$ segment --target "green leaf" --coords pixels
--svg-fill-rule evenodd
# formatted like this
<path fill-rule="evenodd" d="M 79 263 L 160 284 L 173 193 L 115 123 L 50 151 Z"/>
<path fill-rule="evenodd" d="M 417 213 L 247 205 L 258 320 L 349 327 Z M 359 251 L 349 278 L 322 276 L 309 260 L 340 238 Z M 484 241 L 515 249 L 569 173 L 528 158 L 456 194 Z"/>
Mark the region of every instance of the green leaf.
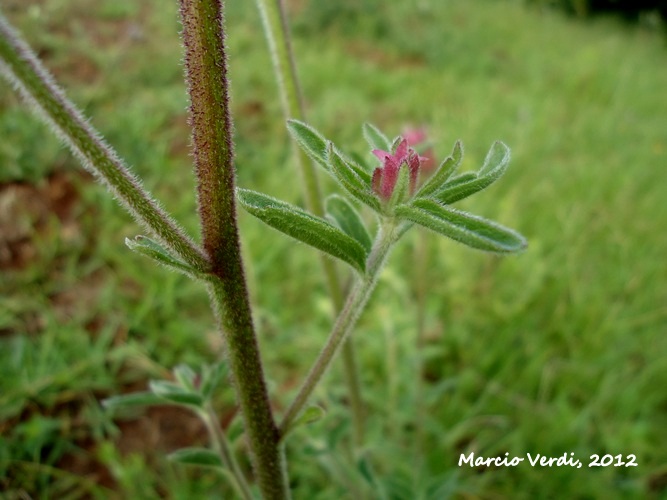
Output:
<path fill-rule="evenodd" d="M 121 408 L 140 407 L 144 406 L 161 405 L 165 405 L 165 400 L 151 392 L 135 392 L 137 393 L 132 393 L 114 396 L 103 400 L 102 404 L 106 408 L 112 411 Z"/>
<path fill-rule="evenodd" d="M 391 145 L 390 151 L 392 154 L 396 152 L 398 145 L 403 141 L 403 137 L 401 136 L 397 136 L 392 140 Z"/>
<path fill-rule="evenodd" d="M 191 392 L 178 385 L 168 381 L 159 380 L 157 381 L 154 380 L 149 383 L 150 390 L 156 395 L 172 403 L 200 408 L 204 405 L 205 401 L 202 395 L 195 392 Z"/>
<path fill-rule="evenodd" d="M 289 132 L 292 137 L 308 156 L 329 172 L 329 167 L 326 154 L 326 139 L 313 127 L 299 120 L 291 119 L 287 121 L 287 127 Z"/>
<path fill-rule="evenodd" d="M 444 187 L 448 188 L 477 179 L 477 172 L 464 172 L 453 177 L 448 181 L 446 183 Z"/>
<path fill-rule="evenodd" d="M 387 137 L 376 127 L 369 123 L 364 123 L 362 130 L 365 138 L 371 148 L 386 151 L 390 151 L 391 143 Z"/>
<path fill-rule="evenodd" d="M 241 205 L 250 213 L 272 227 L 298 240 L 346 262 L 363 274 L 365 270 L 365 265 L 367 253 L 361 244 L 330 223 L 297 207 L 255 191 L 237 188 L 237 197 Z"/>
<path fill-rule="evenodd" d="M 438 168 L 417 193 L 416 197 L 428 197 L 444 189 L 446 181 L 452 176 L 459 166 L 463 157 L 463 149 L 461 141 L 456 141 L 452 154 L 441 163 Z"/>
<path fill-rule="evenodd" d="M 210 467 L 215 467 L 224 468 L 223 463 L 219 455 L 210 449 L 197 447 L 186 448 L 180 449 L 168 455 L 169 460 L 183 464 Z"/>
<path fill-rule="evenodd" d="M 436 197 L 439 201 L 446 204 L 450 204 L 465 198 L 487 187 L 500 177 L 506 171 L 510 158 L 510 149 L 503 143 L 497 140 L 491 148 L 482 167 L 477 173 L 477 177 L 466 182 L 461 182 L 453 186 L 446 186 Z"/>
<path fill-rule="evenodd" d="M 370 175 L 364 171 L 359 172 L 360 167 L 356 167 L 353 163 L 346 161 L 334 147 L 332 143 L 328 142 L 328 158 L 334 177 L 345 190 L 352 196 L 359 201 L 369 206 L 374 210 L 379 212 L 381 208 L 380 203 L 370 189 Z"/>
<path fill-rule="evenodd" d="M 417 199 L 410 205 L 398 206 L 396 210 L 397 215 L 464 244 L 473 248 L 486 251 L 500 253 L 512 253 L 522 251 L 527 245 L 525 238 L 516 232 L 489 220 L 443 205 L 433 200 L 427 199 Z"/>
<path fill-rule="evenodd" d="M 352 204 L 342 197 L 338 195 L 332 195 L 326 199 L 326 212 L 344 232 L 356 240 L 364 247 L 367 252 L 371 250 L 372 241 L 369 233 L 360 215 Z"/>
<path fill-rule="evenodd" d="M 398 176 L 388 204 L 389 207 L 394 207 L 406 201 L 409 197 L 409 183 L 410 181 L 409 176 L 410 174 L 408 166 L 404 164 L 399 167 Z"/>
<path fill-rule="evenodd" d="M 197 375 L 188 365 L 182 364 L 175 367 L 172 372 L 175 378 L 181 385 L 181 386 L 190 391 L 195 391 L 195 380 Z"/>
<path fill-rule="evenodd" d="M 194 278 L 201 279 L 208 279 L 207 275 L 201 272 L 184 262 L 171 255 L 171 253 L 155 241 L 142 235 L 138 235 L 133 239 L 126 238 L 125 243 L 130 249 L 140 254 L 150 258 L 160 264 Z"/>
<path fill-rule="evenodd" d="M 202 371 L 201 390 L 202 395 L 208 400 L 212 397 L 214 390 L 221 384 L 222 380 L 226 378 L 228 373 L 228 365 L 223 360 L 210 366 L 204 366 Z"/>
<path fill-rule="evenodd" d="M 299 427 L 311 424 L 323 418 L 326 413 L 324 409 L 317 405 L 313 405 L 306 408 L 291 424 L 287 430 L 286 428 L 285 435 L 286 435 L 294 430 Z"/>

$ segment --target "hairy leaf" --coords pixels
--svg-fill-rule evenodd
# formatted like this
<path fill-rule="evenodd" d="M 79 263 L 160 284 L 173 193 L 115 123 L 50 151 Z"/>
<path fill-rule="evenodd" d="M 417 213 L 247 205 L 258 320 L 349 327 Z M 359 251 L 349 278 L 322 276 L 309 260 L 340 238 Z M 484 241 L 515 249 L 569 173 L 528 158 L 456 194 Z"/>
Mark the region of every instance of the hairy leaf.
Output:
<path fill-rule="evenodd" d="M 497 140 L 491 148 L 482 167 L 477 173 L 476 178 L 450 186 L 445 185 L 445 189 L 438 193 L 436 197 L 439 201 L 446 204 L 450 204 L 465 198 L 487 187 L 500 177 L 506 171 L 510 158 L 510 149 L 503 143 Z"/>
<path fill-rule="evenodd" d="M 360 243 L 368 252 L 371 248 L 372 242 L 370 235 L 360 215 L 352 204 L 342 197 L 337 195 L 332 195 L 326 199 L 326 212 L 344 232 Z"/>
<path fill-rule="evenodd" d="M 397 207 L 396 211 L 397 215 L 464 244 L 473 248 L 486 251 L 500 253 L 510 253 L 522 251 L 528 245 L 523 236 L 516 232 L 492 221 L 443 205 L 433 200 L 427 199 L 419 199 L 408 205 Z"/>
<path fill-rule="evenodd" d="M 160 264 L 194 278 L 201 279 L 207 279 L 207 275 L 198 270 L 186 263 L 175 257 L 159 243 L 145 236 L 139 235 L 132 239 L 126 238 L 125 243 L 130 249 L 140 254 L 150 258 Z"/>
<path fill-rule="evenodd" d="M 365 172 L 359 172 L 357 167 L 353 164 L 345 160 L 330 142 L 327 149 L 329 162 L 335 178 L 346 191 L 356 199 L 372 208 L 376 211 L 380 211 L 380 204 L 377 198 L 370 190 L 370 176 Z"/>
<path fill-rule="evenodd" d="M 149 389 L 155 394 L 173 403 L 201 408 L 205 402 L 202 395 L 195 392 L 188 391 L 180 386 L 171 382 L 160 380 L 156 381 L 154 380 L 149 382 Z"/>
<path fill-rule="evenodd" d="M 416 197 L 428 197 L 439 192 L 445 188 L 446 181 L 452 176 L 459 166 L 463 157 L 463 149 L 461 141 L 456 141 L 452 154 L 441 163 L 438 168 L 417 193 Z"/>
<path fill-rule="evenodd" d="M 287 127 L 289 132 L 292 137 L 308 156 L 316 162 L 328 172 L 329 166 L 327 162 L 326 151 L 326 139 L 313 127 L 299 120 L 291 119 L 287 121 Z"/>
<path fill-rule="evenodd" d="M 103 406 L 112 411 L 119 408 L 124 408 L 157 405 L 161 405 L 165 404 L 165 400 L 162 397 L 158 396 L 151 392 L 135 392 L 137 393 L 132 393 L 115 396 L 106 399 L 102 401 Z"/>
<path fill-rule="evenodd" d="M 346 262 L 351 265 L 361 273 L 365 271 L 366 251 L 361 244 L 330 223 L 297 207 L 258 192 L 245 189 L 237 188 L 237 197 L 241 205 L 250 213 L 272 227 L 298 240 Z"/>
<path fill-rule="evenodd" d="M 223 360 L 212 365 L 203 367 L 202 372 L 200 391 L 207 400 L 211 398 L 214 391 L 228 375 L 228 365 Z"/>
<path fill-rule="evenodd" d="M 189 447 L 180 449 L 168 455 L 168 459 L 172 461 L 184 464 L 211 467 L 223 467 L 222 461 L 219 455 L 210 449 L 197 447 Z"/>
<path fill-rule="evenodd" d="M 378 128 L 373 125 L 369 123 L 364 123 L 362 131 L 365 138 L 371 148 L 385 151 L 389 151 L 391 147 L 391 142 Z"/>
<path fill-rule="evenodd" d="M 402 165 L 399 169 L 398 176 L 388 203 L 389 207 L 394 207 L 406 201 L 409 197 L 409 193 L 410 173 L 407 165 Z"/>
<path fill-rule="evenodd" d="M 195 382 L 197 375 L 187 364 L 181 364 L 176 366 L 172 371 L 176 380 L 181 384 L 181 386 L 190 391 L 195 391 Z"/>

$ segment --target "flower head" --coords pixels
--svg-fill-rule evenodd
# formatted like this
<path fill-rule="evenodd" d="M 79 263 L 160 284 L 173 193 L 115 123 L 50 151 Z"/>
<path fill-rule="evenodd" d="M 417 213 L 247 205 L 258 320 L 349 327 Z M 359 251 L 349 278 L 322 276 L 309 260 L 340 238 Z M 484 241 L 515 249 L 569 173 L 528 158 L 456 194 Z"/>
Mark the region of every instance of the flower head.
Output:
<path fill-rule="evenodd" d="M 409 193 L 413 194 L 415 190 L 418 176 L 421 164 L 428 159 L 418 155 L 415 150 L 409 146 L 408 140 L 402 138 L 393 154 L 382 150 L 373 150 L 373 154 L 382 162 L 382 166 L 375 169 L 372 178 L 372 186 L 373 190 L 382 200 L 386 201 L 390 199 L 396 185 L 399 175 L 400 169 L 405 165 L 409 170 Z"/>
<path fill-rule="evenodd" d="M 420 168 L 423 174 L 429 172 L 436 166 L 433 149 L 428 138 L 428 133 L 424 127 L 405 127 L 402 137 L 408 141 L 409 146 L 415 147 L 421 144 L 422 145 L 420 149 L 421 153 L 420 155 L 423 159 L 420 164 Z"/>

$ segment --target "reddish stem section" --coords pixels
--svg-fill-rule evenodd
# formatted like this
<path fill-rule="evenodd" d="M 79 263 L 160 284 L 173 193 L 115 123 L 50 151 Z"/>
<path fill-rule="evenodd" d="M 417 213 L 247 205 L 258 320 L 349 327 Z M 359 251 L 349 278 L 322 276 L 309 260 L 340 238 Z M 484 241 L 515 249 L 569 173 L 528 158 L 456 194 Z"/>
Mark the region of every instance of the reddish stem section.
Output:
<path fill-rule="evenodd" d="M 244 420 L 257 481 L 265 499 L 283 499 L 289 495 L 284 477 L 279 443 L 279 434 L 270 408 L 258 345 L 253 326 L 240 248 L 236 218 L 231 116 L 229 110 L 228 86 L 222 4 L 220 0 L 180 0 L 187 83 L 191 102 L 190 119 L 195 167 L 198 184 L 198 201 L 204 248 L 211 262 L 212 273 L 217 278 L 211 286 L 212 296 L 226 341 L 228 355 Z"/>

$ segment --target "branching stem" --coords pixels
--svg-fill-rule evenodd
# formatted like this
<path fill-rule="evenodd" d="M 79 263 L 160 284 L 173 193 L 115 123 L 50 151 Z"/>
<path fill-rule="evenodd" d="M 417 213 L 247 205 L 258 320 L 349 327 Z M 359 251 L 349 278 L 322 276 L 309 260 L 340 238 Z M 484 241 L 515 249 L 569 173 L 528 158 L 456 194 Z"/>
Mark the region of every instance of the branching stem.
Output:
<path fill-rule="evenodd" d="M 296 118 L 305 122 L 305 109 L 302 92 L 300 87 L 284 4 L 282 0 L 256 0 L 270 52 L 277 81 L 285 119 Z M 350 340 L 343 345 L 342 354 L 345 376 L 350 402 L 354 432 L 354 441 L 358 447 L 362 445 L 364 430 L 364 415 L 358 371 L 354 349 Z M 316 167 L 301 148 L 297 148 L 296 157 L 303 181 L 307 209 L 315 215 L 320 217 L 324 215 L 324 206 L 317 178 Z M 344 305 L 344 298 L 339 276 L 335 264 L 328 258 L 322 255 L 321 260 L 329 293 L 336 313 L 340 312 Z"/>
<path fill-rule="evenodd" d="M 296 397 L 286 412 L 279 427 L 281 438 L 285 435 L 306 404 L 313 391 L 332 362 L 341 344 L 347 337 L 355 325 L 366 305 L 376 285 L 381 270 L 393 246 L 402 232 L 397 228 L 393 219 L 386 219 L 382 222 L 368 259 L 366 274 L 357 281 L 336 321 L 324 347 L 312 367 L 298 392 Z"/>

